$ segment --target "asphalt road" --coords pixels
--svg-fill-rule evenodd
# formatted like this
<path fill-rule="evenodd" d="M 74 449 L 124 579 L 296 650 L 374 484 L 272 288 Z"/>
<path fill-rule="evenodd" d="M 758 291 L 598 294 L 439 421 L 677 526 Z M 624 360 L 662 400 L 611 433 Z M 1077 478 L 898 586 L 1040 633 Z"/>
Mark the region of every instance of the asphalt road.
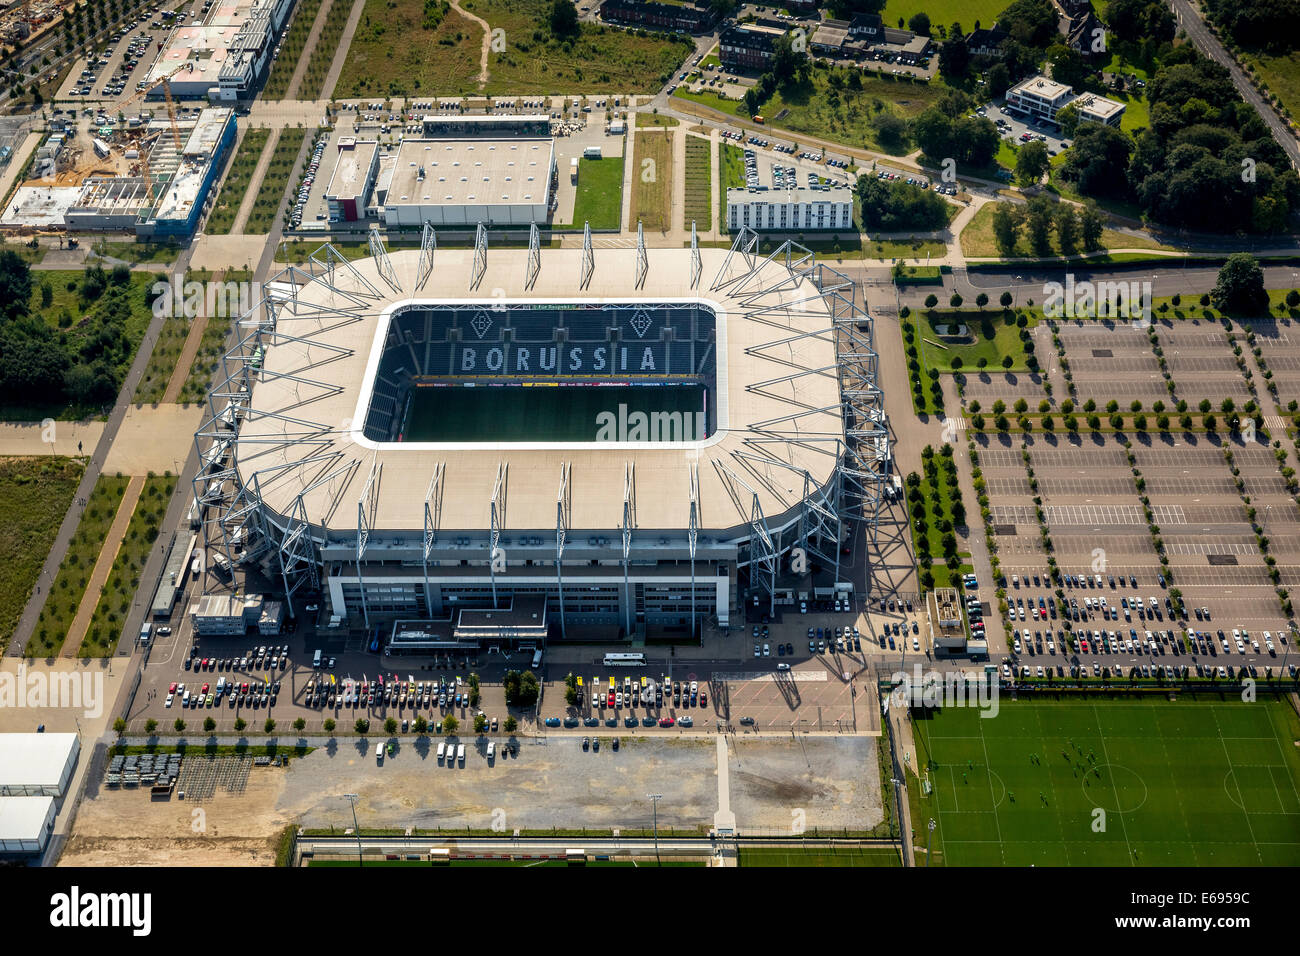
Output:
<path fill-rule="evenodd" d="M 1216 37 L 1210 32 L 1199 12 L 1188 0 L 1171 0 L 1171 6 L 1179 25 L 1202 53 L 1228 70 L 1235 85 L 1245 101 L 1253 107 L 1269 127 L 1275 139 L 1287 154 L 1294 166 L 1300 169 L 1300 144 L 1287 126 L 1251 85 L 1244 74 Z"/>

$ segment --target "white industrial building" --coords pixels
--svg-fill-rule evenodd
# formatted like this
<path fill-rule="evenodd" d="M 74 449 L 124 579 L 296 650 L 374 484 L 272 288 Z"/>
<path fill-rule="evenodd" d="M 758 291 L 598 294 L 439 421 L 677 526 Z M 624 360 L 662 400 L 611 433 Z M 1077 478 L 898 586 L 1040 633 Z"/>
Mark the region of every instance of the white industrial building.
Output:
<path fill-rule="evenodd" d="M 25 855 L 42 853 L 52 830 L 57 811 L 54 798 L 46 796 L 20 796 L 16 797 L 0 797 L 0 855 Z"/>
<path fill-rule="evenodd" d="M 325 193 L 330 221 L 353 221 L 365 218 L 368 200 L 379 170 L 380 154 L 378 143 L 374 141 L 359 141 L 352 137 L 342 137 L 337 144 L 338 153 L 334 169 Z"/>
<path fill-rule="evenodd" d="M 520 138 L 505 139 L 472 138 L 402 140 L 392 167 L 382 169 L 378 184 L 377 201 L 387 228 L 419 228 L 427 221 L 437 227 L 472 228 L 481 222 L 491 227 L 545 223 L 558 180 L 553 140 L 548 137 Z"/>
<path fill-rule="evenodd" d="M 1007 107 L 1039 120 L 1055 124 L 1060 110 L 1072 104 L 1078 109 L 1080 120 L 1097 122 L 1119 127 L 1126 105 L 1091 92 L 1076 96 L 1069 86 L 1041 75 L 1036 75 L 1023 80 L 1008 91 L 1005 98 Z"/>
<path fill-rule="evenodd" d="M 64 794 L 74 771 L 80 751 L 79 736 L 74 733 L 0 733 L 0 797 L 59 797 Z"/>
<path fill-rule="evenodd" d="M 151 85 L 168 76 L 172 95 L 181 98 L 201 98 L 213 101 L 232 101 L 251 97 L 266 73 L 279 38 L 293 6 L 293 0 L 223 0 L 213 6 L 205 22 L 183 26 L 174 31 L 144 81 Z M 158 87 L 150 96 L 161 97 L 163 91 Z"/>
<path fill-rule="evenodd" d="M 807 188 L 779 189 L 736 187 L 727 189 L 727 228 L 733 232 L 743 228 L 762 231 L 792 232 L 816 230 L 849 230 L 853 223 L 853 192 L 847 185 L 839 185 L 826 188 Z"/>

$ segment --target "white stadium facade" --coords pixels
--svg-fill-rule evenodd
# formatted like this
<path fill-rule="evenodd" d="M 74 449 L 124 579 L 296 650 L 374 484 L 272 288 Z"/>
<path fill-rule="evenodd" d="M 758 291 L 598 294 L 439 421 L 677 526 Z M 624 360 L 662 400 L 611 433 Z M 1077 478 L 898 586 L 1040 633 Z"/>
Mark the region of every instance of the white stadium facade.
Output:
<path fill-rule="evenodd" d="M 291 610 L 318 601 L 338 624 L 376 632 L 397 622 L 421 621 L 407 650 L 424 651 L 479 635 L 498 644 L 512 623 L 522 636 L 578 640 L 592 635 L 700 634 L 704 623 L 728 625 L 752 595 L 767 609 L 811 564 L 837 579 L 843 543 L 864 523 L 874 530 L 888 479 L 888 425 L 877 381 L 872 325 L 852 282 L 792 242 L 761 256 L 757 234 L 742 229 L 730 249 L 613 248 L 542 248 L 534 226 L 529 248 L 492 249 L 482 225 L 472 248 L 438 248 L 433 226 L 425 225 L 421 249 L 389 252 L 373 233 L 369 258 L 349 262 L 328 245 L 268 282 L 266 298 L 240 322 L 239 343 L 223 357 L 196 442 L 203 465 L 194 483 L 205 545 L 236 569 L 263 575 L 284 590 Z M 421 440 L 409 433 L 413 404 L 452 418 L 444 402 L 490 399 L 525 414 L 545 396 L 600 401 L 601 387 L 638 388 L 685 385 L 705 399 L 693 421 L 651 422 L 610 409 L 601 432 L 554 442 L 507 426 L 452 440 Z"/>

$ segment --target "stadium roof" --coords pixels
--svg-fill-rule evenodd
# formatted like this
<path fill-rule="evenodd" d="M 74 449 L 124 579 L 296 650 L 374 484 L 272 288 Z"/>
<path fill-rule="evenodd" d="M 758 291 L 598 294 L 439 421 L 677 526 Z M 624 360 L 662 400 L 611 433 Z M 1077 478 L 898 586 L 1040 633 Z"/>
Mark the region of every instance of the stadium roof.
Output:
<path fill-rule="evenodd" d="M 635 468 L 635 524 L 643 530 L 684 528 L 690 523 L 689 464 L 698 465 L 700 528 L 729 529 L 749 523 L 754 497 L 769 520 L 802 504 L 805 471 L 819 487 L 832 479 L 843 423 L 830 304 L 808 275 L 812 257 L 796 250 L 793 263 L 722 249 L 700 249 L 701 274 L 693 288 L 691 249 L 651 249 L 643 288 L 636 290 L 637 249 L 598 249 L 588 288 L 581 288 L 582 249 L 541 249 L 540 271 L 528 289 L 528 249 L 488 249 L 483 275 L 473 291 L 474 249 L 437 249 L 431 272 L 421 284 L 420 251 L 405 250 L 349 264 L 339 261 L 313 281 L 305 272 L 286 270 L 299 281 L 298 293 L 278 310 L 277 332 L 289 335 L 268 349 L 239 432 L 237 460 L 242 485 L 254 484 L 268 509 L 286 516 L 300 496 L 309 520 L 345 537 L 358 529 L 358 504 L 373 473 L 374 500 L 366 524 L 377 531 L 419 529 L 433 474 L 444 468 L 439 505 L 440 528 L 478 530 L 489 527 L 490 502 L 499 466 L 508 465 L 508 510 L 502 526 L 517 530 L 554 528 L 560 468 L 569 463 L 574 531 L 621 528 L 625 469 Z M 641 443 L 375 444 L 363 435 L 366 368 L 384 344 L 385 311 L 402 302 L 468 303 L 698 301 L 708 304 L 717 315 L 717 432 L 703 442 L 669 445 Z"/>

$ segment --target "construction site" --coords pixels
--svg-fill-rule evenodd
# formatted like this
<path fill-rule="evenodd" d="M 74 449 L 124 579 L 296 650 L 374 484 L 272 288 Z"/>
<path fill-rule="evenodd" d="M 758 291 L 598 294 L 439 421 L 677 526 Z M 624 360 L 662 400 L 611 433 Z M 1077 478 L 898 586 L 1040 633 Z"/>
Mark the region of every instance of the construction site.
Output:
<path fill-rule="evenodd" d="M 35 35 L 42 35 L 62 17 L 62 5 L 54 0 L 22 0 L 4 5 L 4 9 L 0 11 L 0 40 L 12 46 L 29 40 Z"/>
<path fill-rule="evenodd" d="M 28 178 L 21 182 L 0 216 L 0 227 L 21 234 L 60 230 L 129 232 L 141 237 L 191 235 L 236 134 L 234 110 L 226 107 L 203 109 L 193 119 L 179 119 L 165 77 L 122 104 L 117 113 L 152 92 L 155 86 L 164 88 L 166 111 L 160 117 L 144 111 L 123 122 L 103 113 L 87 116 L 57 114 L 51 122 L 51 131 L 36 151 Z"/>

